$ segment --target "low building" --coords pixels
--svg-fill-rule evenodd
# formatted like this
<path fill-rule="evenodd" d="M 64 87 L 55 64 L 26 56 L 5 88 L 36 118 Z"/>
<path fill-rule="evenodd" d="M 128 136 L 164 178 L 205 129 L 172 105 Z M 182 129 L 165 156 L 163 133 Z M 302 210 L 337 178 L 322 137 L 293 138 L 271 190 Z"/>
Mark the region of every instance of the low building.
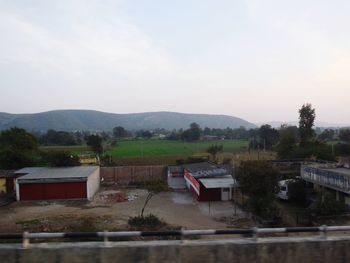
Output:
<path fill-rule="evenodd" d="M 342 200 L 348 205 L 350 205 L 350 169 L 345 167 L 338 164 L 329 163 L 329 164 L 312 163 L 310 164 L 305 164 L 301 166 L 301 178 L 307 182 L 313 184 L 315 189 L 326 189 L 335 193 L 337 200 Z"/>
<path fill-rule="evenodd" d="M 233 169 L 227 165 L 218 165 L 206 162 L 201 163 L 187 164 L 180 166 L 171 166 L 168 170 L 168 181 L 169 187 L 177 189 L 182 188 L 186 188 L 190 190 L 198 201 L 223 201 L 232 199 L 232 189 L 237 185 L 232 176 Z"/>
<path fill-rule="evenodd" d="M 0 195 L 5 195 L 3 194 L 9 195 L 13 194 L 15 191 L 15 178 L 14 171 L 12 170 L 0 170 Z"/>
<path fill-rule="evenodd" d="M 16 195 L 17 201 L 32 200 L 43 200 L 66 199 L 86 199 L 91 200 L 100 187 L 100 168 L 97 166 L 80 166 L 76 167 L 53 168 L 41 167 L 32 167 L 24 168 L 15 172 L 18 177 L 16 180 Z"/>
<path fill-rule="evenodd" d="M 1 173 L 1 170 L 0 172 L 0 196 L 5 194 L 6 192 L 6 178 L 5 174 Z"/>

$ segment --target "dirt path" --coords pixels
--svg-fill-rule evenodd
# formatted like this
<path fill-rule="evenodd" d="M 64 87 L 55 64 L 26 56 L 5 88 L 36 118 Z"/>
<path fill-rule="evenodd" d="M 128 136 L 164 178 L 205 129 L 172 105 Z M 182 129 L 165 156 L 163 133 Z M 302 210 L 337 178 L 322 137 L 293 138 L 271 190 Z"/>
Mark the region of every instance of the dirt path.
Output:
<path fill-rule="evenodd" d="M 141 189 L 103 189 L 93 202 L 77 201 L 43 202 L 16 202 L 4 207 L 0 207 L 0 231 L 21 231 L 23 222 L 37 220 L 54 220 L 58 221 L 62 220 L 62 224 L 66 224 L 68 219 L 72 220 L 79 217 L 90 217 L 95 218 L 98 224 L 99 228 L 108 230 L 121 228 L 125 228 L 129 217 L 135 216 L 139 214 L 146 198 L 147 192 Z M 188 192 L 185 191 L 181 192 L 167 192 L 159 194 L 153 197 L 146 208 L 145 214 L 153 213 L 169 224 L 189 229 L 227 228 L 226 222 L 222 222 L 217 218 L 233 215 L 233 205 L 229 202 L 215 202 L 211 204 L 211 215 L 209 216 L 208 204 L 196 202 Z M 101 195 L 118 192 L 130 197 L 131 201 L 118 202 L 101 200 Z"/>

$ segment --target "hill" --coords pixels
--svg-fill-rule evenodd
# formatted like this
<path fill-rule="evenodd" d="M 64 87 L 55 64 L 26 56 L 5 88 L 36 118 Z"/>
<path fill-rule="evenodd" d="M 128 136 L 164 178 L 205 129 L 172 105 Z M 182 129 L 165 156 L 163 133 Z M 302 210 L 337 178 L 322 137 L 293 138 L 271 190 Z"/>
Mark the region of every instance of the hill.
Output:
<path fill-rule="evenodd" d="M 0 130 L 7 129 L 13 127 L 20 127 L 32 131 L 44 131 L 51 129 L 66 131 L 104 131 L 110 131 L 116 126 L 121 126 L 129 130 L 152 129 L 159 128 L 163 128 L 168 130 L 184 128 L 188 128 L 191 122 L 197 122 L 201 127 L 220 128 L 237 128 L 241 126 L 248 128 L 256 127 L 254 124 L 236 117 L 224 115 L 194 114 L 170 112 L 153 112 L 141 113 L 119 114 L 88 110 L 56 110 L 46 112 L 30 114 L 20 114 L 0 113 Z"/>

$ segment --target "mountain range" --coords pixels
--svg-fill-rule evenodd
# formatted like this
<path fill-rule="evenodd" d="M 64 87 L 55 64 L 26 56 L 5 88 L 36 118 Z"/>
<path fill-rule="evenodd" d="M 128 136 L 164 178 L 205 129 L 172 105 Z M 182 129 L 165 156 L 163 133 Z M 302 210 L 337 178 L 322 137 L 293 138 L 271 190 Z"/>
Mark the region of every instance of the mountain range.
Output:
<path fill-rule="evenodd" d="M 198 123 L 202 128 L 206 127 L 213 128 L 238 128 L 242 126 L 246 128 L 254 128 L 256 125 L 240 118 L 232 116 L 222 115 L 198 114 L 194 114 L 171 112 L 149 112 L 141 113 L 119 114 L 88 110 L 56 110 L 30 114 L 15 114 L 0 112 L 0 130 L 7 129 L 13 127 L 19 127 L 31 131 L 37 131 L 44 132 L 50 129 L 62 131 L 110 131 L 117 126 L 121 126 L 128 130 L 133 131 L 143 129 L 150 129 L 163 128 L 168 130 L 179 129 L 187 129 L 192 122 Z"/>

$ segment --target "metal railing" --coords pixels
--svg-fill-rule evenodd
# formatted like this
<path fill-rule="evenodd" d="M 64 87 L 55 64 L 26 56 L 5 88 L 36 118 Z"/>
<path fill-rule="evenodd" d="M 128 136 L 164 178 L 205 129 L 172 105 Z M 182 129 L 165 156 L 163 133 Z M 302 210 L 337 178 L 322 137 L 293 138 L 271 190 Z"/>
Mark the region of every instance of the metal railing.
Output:
<path fill-rule="evenodd" d="M 258 234 L 270 234 L 293 233 L 320 233 L 320 238 L 325 239 L 327 238 L 327 232 L 346 231 L 350 231 L 350 226 L 327 226 L 323 225 L 318 227 L 307 227 L 273 228 L 257 228 L 257 227 L 241 229 L 208 230 L 182 230 L 160 231 L 129 231 L 111 232 L 107 231 L 99 232 L 71 232 L 63 233 L 65 232 L 48 233 L 31 233 L 27 232 L 21 233 L 0 233 L 0 240 L 22 240 L 23 247 L 29 247 L 31 239 L 43 239 L 47 240 L 58 239 L 63 239 L 67 238 L 72 239 L 76 239 L 91 238 L 101 238 L 101 241 L 108 242 L 110 238 L 120 238 L 143 237 L 168 237 L 172 236 L 174 237 L 178 236 L 183 237 L 190 236 L 213 235 L 251 235 L 252 238 L 258 238 Z"/>

